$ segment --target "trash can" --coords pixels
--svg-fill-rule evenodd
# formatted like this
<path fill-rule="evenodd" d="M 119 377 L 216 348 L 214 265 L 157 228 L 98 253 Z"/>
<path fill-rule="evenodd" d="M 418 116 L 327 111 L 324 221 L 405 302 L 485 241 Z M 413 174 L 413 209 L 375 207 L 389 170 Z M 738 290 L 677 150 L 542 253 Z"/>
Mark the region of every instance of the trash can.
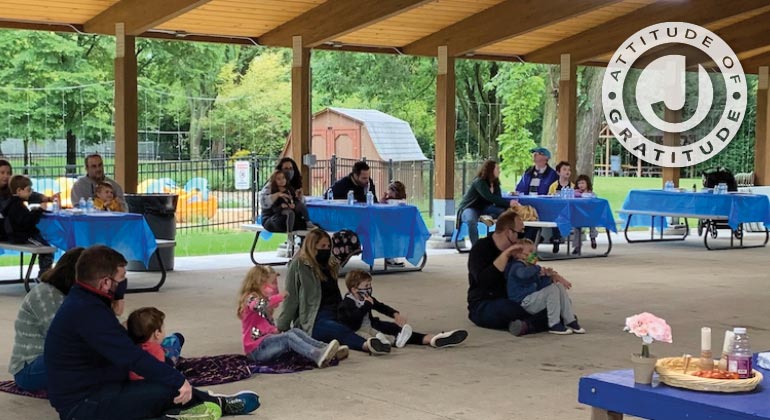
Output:
<path fill-rule="evenodd" d="M 175 214 L 177 206 L 178 196 L 174 194 L 125 194 L 129 212 L 143 215 L 153 233 L 157 239 L 175 240 L 176 226 Z M 150 261 L 149 267 L 145 267 L 142 261 L 129 261 L 127 267 L 128 271 L 160 271 L 160 267 L 154 255 Z M 161 259 L 166 270 L 174 270 L 174 247 L 159 249 Z"/>

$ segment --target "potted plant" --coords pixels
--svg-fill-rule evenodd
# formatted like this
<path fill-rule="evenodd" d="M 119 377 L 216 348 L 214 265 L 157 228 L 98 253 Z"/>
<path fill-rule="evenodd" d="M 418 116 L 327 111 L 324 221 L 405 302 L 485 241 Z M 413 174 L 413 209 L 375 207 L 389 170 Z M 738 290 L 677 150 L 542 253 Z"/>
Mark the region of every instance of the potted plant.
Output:
<path fill-rule="evenodd" d="M 624 330 L 629 332 L 642 339 L 642 351 L 638 354 L 632 354 L 631 358 L 634 365 L 634 379 L 636 383 L 645 384 L 651 384 L 657 357 L 650 354 L 649 347 L 655 340 L 670 343 L 672 342 L 671 328 L 664 320 L 650 313 L 645 312 L 627 318 Z"/>

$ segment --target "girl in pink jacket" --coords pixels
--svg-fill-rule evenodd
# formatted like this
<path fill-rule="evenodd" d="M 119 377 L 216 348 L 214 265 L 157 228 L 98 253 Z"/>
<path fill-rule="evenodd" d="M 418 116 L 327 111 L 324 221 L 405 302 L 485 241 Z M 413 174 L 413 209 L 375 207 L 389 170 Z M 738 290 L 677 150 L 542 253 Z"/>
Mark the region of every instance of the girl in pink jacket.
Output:
<path fill-rule="evenodd" d="M 302 330 L 295 328 L 282 333 L 275 327 L 273 320 L 273 311 L 286 296 L 285 292 L 279 293 L 277 283 L 278 274 L 270 267 L 258 265 L 250 270 L 243 281 L 239 296 L 237 315 L 242 323 L 242 337 L 245 354 L 254 361 L 261 363 L 272 361 L 288 351 L 292 351 L 316 363 L 318 367 L 326 367 L 335 356 L 339 347 L 339 342 L 335 340 L 328 344 L 315 340 Z"/>

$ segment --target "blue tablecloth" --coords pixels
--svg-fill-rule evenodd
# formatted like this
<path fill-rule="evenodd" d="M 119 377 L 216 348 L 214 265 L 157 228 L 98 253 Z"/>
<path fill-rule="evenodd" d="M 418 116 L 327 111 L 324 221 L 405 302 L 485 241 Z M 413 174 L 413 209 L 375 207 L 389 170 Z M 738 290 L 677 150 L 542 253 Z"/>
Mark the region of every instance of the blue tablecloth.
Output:
<path fill-rule="evenodd" d="M 372 205 L 358 204 L 351 206 L 319 200 L 306 203 L 311 220 L 325 229 L 333 231 L 344 229 L 349 229 L 356 232 L 360 238 L 363 249 L 362 260 L 372 266 L 376 258 L 394 258 L 405 257 L 410 263 L 417 265 L 425 252 L 426 243 L 430 235 L 417 207 L 409 205 L 396 205 L 376 204 Z"/>
<path fill-rule="evenodd" d="M 38 224 L 39 229 L 46 240 L 53 246 L 65 251 L 78 246 L 83 247 L 100 244 L 108 246 L 118 251 L 129 261 L 142 261 L 147 267 L 157 245 L 154 236 L 142 215 L 127 213 L 111 213 L 99 212 L 99 213 L 79 215 L 55 214 L 45 214 Z"/>
<path fill-rule="evenodd" d="M 648 419 L 664 420 L 701 419 L 729 420 L 770 419 L 770 371 L 759 368 L 756 363 L 756 354 L 754 368 L 763 374 L 763 381 L 754 392 L 732 394 L 722 393 L 702 392 L 670 387 L 653 379 L 653 386 L 634 384 L 632 370 L 609 371 L 582 377 L 579 382 L 579 392 L 578 399 L 581 403 L 607 410 Z"/>
<path fill-rule="evenodd" d="M 711 216 L 718 215 L 727 217 L 728 225 L 735 230 L 742 223 L 757 222 L 770 223 L 770 202 L 767 196 L 741 193 L 720 194 L 716 195 L 709 192 L 674 192 L 659 190 L 631 190 L 626 198 L 620 213 L 637 211 L 671 213 Z M 651 226 L 651 216 L 632 215 L 629 226 Z"/>

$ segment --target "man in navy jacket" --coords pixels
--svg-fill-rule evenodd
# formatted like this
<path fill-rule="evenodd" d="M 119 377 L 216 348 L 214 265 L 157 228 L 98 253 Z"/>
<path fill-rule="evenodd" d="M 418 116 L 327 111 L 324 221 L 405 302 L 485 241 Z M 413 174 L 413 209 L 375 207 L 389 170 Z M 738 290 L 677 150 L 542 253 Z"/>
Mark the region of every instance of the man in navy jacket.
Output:
<path fill-rule="evenodd" d="M 166 414 L 180 414 L 206 402 L 217 404 L 223 414 L 246 414 L 259 406 L 257 394 L 247 392 L 232 396 L 212 396 L 205 392 L 193 388 L 183 375 L 172 367 L 158 360 L 134 344 L 113 313 L 111 302 L 119 283 L 125 280 L 125 258 L 119 253 L 105 246 L 93 246 L 83 252 L 76 265 L 77 284 L 72 288 L 52 321 L 45 342 L 44 359 L 48 375 L 48 394 L 51 405 L 57 410 L 62 420 L 79 419 L 141 419 L 156 418 Z M 144 377 L 144 381 L 128 381 L 128 371 L 133 371 Z"/>

